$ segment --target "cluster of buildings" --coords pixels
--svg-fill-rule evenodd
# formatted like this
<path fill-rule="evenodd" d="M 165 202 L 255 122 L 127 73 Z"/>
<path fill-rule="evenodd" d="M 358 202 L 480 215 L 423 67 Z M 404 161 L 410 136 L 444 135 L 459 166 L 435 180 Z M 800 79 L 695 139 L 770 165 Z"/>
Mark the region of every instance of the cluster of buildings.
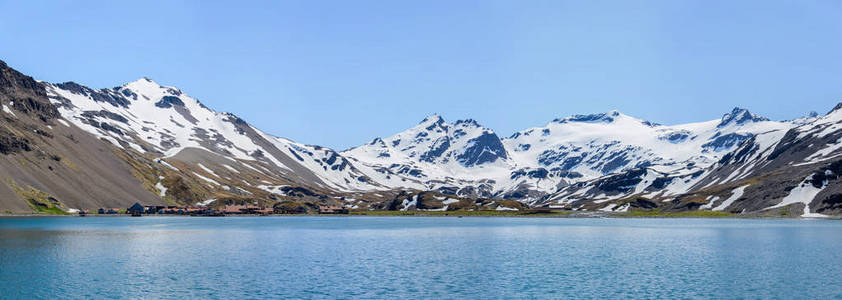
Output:
<path fill-rule="evenodd" d="M 240 215 L 261 215 L 282 214 L 289 213 L 284 211 L 277 211 L 273 208 L 254 205 L 227 205 L 220 209 L 214 209 L 205 207 L 187 206 L 143 206 L 139 202 L 124 210 L 117 208 L 101 208 L 97 210 L 98 214 L 129 214 L 133 216 L 152 215 L 176 215 L 209 216 Z M 319 214 L 349 214 L 349 209 L 339 206 L 319 206 Z M 86 215 L 87 211 L 82 211 L 79 215 Z"/>

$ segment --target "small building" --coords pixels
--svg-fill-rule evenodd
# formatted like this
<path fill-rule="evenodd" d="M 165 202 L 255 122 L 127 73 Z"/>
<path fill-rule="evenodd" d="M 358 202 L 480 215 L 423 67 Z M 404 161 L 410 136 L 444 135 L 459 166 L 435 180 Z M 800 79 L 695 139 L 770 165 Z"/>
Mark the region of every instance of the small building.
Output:
<path fill-rule="evenodd" d="M 349 210 L 346 208 L 339 206 L 319 206 L 319 214 L 348 214 Z"/>
<path fill-rule="evenodd" d="M 270 207 L 271 208 L 261 208 L 254 211 L 256 215 L 257 214 L 264 215 L 269 215 L 274 213 L 274 209 Z"/>
<path fill-rule="evenodd" d="M 183 209 L 183 213 L 182 214 L 196 215 L 200 215 L 203 214 L 204 210 L 204 208 L 200 207 L 187 207 Z"/>
<path fill-rule="evenodd" d="M 97 214 L 119 214 L 119 208 L 99 208 L 97 212 L 99 213 Z"/>
<path fill-rule="evenodd" d="M 180 208 L 177 206 L 156 206 L 156 213 L 159 214 L 178 214 L 178 212 Z"/>
<path fill-rule="evenodd" d="M 245 205 L 227 205 L 222 209 L 222 213 L 227 214 L 243 214 L 246 207 Z"/>
<path fill-rule="evenodd" d="M 139 203 L 136 203 L 129 208 L 125 211 L 133 216 L 139 216 L 144 213 L 145 213 L 146 210 L 144 206 Z"/>
<path fill-rule="evenodd" d="M 147 214 L 156 214 L 158 211 L 158 207 L 156 206 L 144 206 L 144 213 Z"/>
<path fill-rule="evenodd" d="M 268 214 L 274 211 L 270 208 L 267 212 L 266 208 L 254 205 L 227 205 L 222 209 L 222 213 L 227 214 Z"/>

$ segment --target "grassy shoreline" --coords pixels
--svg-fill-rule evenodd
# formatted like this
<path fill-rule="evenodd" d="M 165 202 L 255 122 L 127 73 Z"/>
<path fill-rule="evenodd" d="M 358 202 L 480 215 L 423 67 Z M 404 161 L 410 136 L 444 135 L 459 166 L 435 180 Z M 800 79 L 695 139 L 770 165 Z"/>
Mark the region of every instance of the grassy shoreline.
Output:
<path fill-rule="evenodd" d="M 635 211 L 622 213 L 618 213 L 616 216 L 634 218 L 753 218 L 749 216 L 742 215 L 719 211 L 697 210 L 696 211 L 676 212 L 645 211 Z"/>
<path fill-rule="evenodd" d="M 571 211 L 555 211 L 547 212 L 525 211 L 487 211 L 484 210 L 480 211 L 351 211 L 348 215 L 361 216 L 427 216 L 470 217 L 481 217 L 485 216 L 502 217 L 568 217 L 574 213 Z"/>
<path fill-rule="evenodd" d="M 806 218 L 782 216 L 780 217 L 764 215 L 746 215 L 715 211 L 697 211 L 675 212 L 645 211 L 619 212 L 564 211 L 466 211 L 352 211 L 348 214 L 278 214 L 265 216 L 255 215 L 229 215 L 225 217 L 252 217 L 256 216 L 265 217 L 500 217 L 523 218 L 632 218 L 651 219 L 674 218 L 751 219 L 815 219 L 842 220 L 840 216 L 831 216 L 827 218 Z M 60 215 L 38 213 L 26 214 L 16 213 L 12 214 L 0 213 L 0 217 L 79 217 L 75 214 Z M 124 214 L 89 214 L 85 217 L 107 217 L 132 217 Z M 144 217 L 186 217 L 190 215 L 144 215 Z"/>

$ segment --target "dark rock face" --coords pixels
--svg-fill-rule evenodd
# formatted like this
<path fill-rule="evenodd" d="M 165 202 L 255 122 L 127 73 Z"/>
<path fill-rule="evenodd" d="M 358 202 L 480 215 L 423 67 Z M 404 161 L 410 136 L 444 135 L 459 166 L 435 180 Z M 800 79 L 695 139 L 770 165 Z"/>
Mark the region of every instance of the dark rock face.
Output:
<path fill-rule="evenodd" d="M 471 119 L 468 119 L 464 120 L 458 120 L 452 125 L 457 126 L 476 127 L 481 127 L 479 123 L 475 120 Z"/>
<path fill-rule="evenodd" d="M 610 123 L 614 121 L 614 117 L 618 117 L 620 112 L 611 112 L 609 113 L 604 113 L 584 115 L 575 115 L 562 119 L 556 119 L 552 121 L 558 123 L 577 122 L 581 122 L 598 123 L 596 122 Z"/>
<path fill-rule="evenodd" d="M 664 188 L 668 185 L 673 182 L 674 178 L 670 177 L 659 177 L 654 180 L 653 180 L 652 184 L 648 187 L 646 188 L 649 189 L 660 190 Z"/>
<path fill-rule="evenodd" d="M 607 193 L 625 193 L 633 190 L 635 186 L 641 182 L 644 175 L 646 175 L 646 169 L 636 169 L 604 178 L 596 186 L 598 189 Z"/>
<path fill-rule="evenodd" d="M 33 79 L 7 66 L 4 62 L 0 60 L 0 101 L 5 105 L 11 102 L 13 109 L 20 113 L 28 115 L 42 122 L 46 122 L 59 116 L 57 108 L 48 100 L 44 86 Z M 9 119 L 9 127 L 0 127 L 0 153 L 7 154 L 32 151 L 31 141 L 26 136 L 22 136 L 20 132 L 32 132 L 47 137 L 52 137 L 38 127 L 44 123 L 36 125 L 29 122 L 16 119 Z"/>
<path fill-rule="evenodd" d="M 484 132 L 483 134 L 476 138 L 469 140 L 469 147 L 465 151 L 465 152 L 457 156 L 457 160 L 463 165 L 469 167 L 493 162 L 499 159 L 506 159 L 507 155 L 506 151 L 498 136 L 491 132 Z"/>
<path fill-rule="evenodd" d="M 582 149 L 579 147 L 568 147 L 563 145 L 554 150 L 547 150 L 538 155 L 538 163 L 544 166 L 550 166 L 557 162 L 560 162 L 559 168 L 563 170 L 569 170 L 575 167 L 583 161 L 587 157 L 588 153 L 583 153 L 576 155 L 569 155 Z"/>
<path fill-rule="evenodd" d="M 29 142 L 26 138 L 22 138 L 17 136 L 13 133 L 5 129 L 0 129 L 0 153 L 4 154 L 4 155 L 22 151 L 30 151 L 32 150 Z"/>
<path fill-rule="evenodd" d="M 673 132 L 659 137 L 659 139 L 668 141 L 671 143 L 676 144 L 681 143 L 687 140 L 689 137 L 691 133 L 688 131 L 680 131 L 676 132 Z"/>
<path fill-rule="evenodd" d="M 836 193 L 837 194 L 832 194 L 820 201 L 820 207 L 816 211 L 817 213 L 828 214 L 837 212 L 842 211 L 842 194 Z"/>
<path fill-rule="evenodd" d="M 371 145 L 375 145 L 381 147 L 385 147 L 385 145 L 384 141 L 380 138 L 379 137 L 374 139 L 368 144 Z"/>
<path fill-rule="evenodd" d="M 51 103 L 47 97 L 44 86 L 36 81 L 31 77 L 25 75 L 9 67 L 2 61 L 0 61 L 0 100 L 4 103 L 14 102 L 13 108 L 26 114 L 32 115 L 44 122 L 55 118 L 59 116 L 57 108 Z"/>
<path fill-rule="evenodd" d="M 128 121 L 126 118 L 121 115 L 105 110 L 101 110 L 99 111 L 86 111 L 81 115 L 84 117 L 90 118 L 99 117 L 103 117 L 123 123 L 127 123 Z"/>
<path fill-rule="evenodd" d="M 825 186 L 829 181 L 835 180 L 839 178 L 839 174 L 842 174 L 842 161 L 835 161 L 827 166 L 820 169 L 814 172 L 809 181 L 810 184 L 817 188 L 821 188 Z"/>
<path fill-rule="evenodd" d="M 812 176 L 808 177 L 808 183 L 814 187 L 824 189 L 817 196 L 811 204 L 814 212 L 832 215 L 842 213 L 842 185 L 839 181 L 842 170 L 842 160 L 838 160 L 824 166 L 813 172 Z"/>
<path fill-rule="evenodd" d="M 73 93 L 90 97 L 95 101 L 100 102 L 108 103 L 116 107 L 128 107 L 130 101 L 125 97 L 131 97 L 135 100 L 138 96 L 130 91 L 125 90 L 121 93 L 113 93 L 105 89 L 98 91 L 80 85 L 74 82 L 67 82 L 56 84 L 59 88 L 71 91 Z"/>
<path fill-rule="evenodd" d="M 155 103 L 156 108 L 157 107 L 164 108 L 170 108 L 174 105 L 180 106 L 184 106 L 183 102 L 180 98 L 172 96 L 164 96 L 161 100 Z"/>
<path fill-rule="evenodd" d="M 711 151 L 718 152 L 723 150 L 730 149 L 735 146 L 741 144 L 753 136 L 750 134 L 745 134 L 731 133 L 725 135 L 717 136 L 711 141 L 706 143 L 701 146 L 706 151 Z"/>
<path fill-rule="evenodd" d="M 425 128 L 425 129 L 429 131 L 442 130 L 446 131 L 447 129 L 444 125 L 446 124 L 445 123 L 444 119 L 438 116 L 432 116 L 424 119 L 421 123 L 424 123 L 432 120 L 434 122 Z"/>
<path fill-rule="evenodd" d="M 753 136 L 747 141 L 743 142 L 741 146 L 737 150 L 729 152 L 725 155 L 719 160 L 719 164 L 723 165 L 736 163 L 740 163 L 745 162 L 746 159 L 757 151 L 758 147 L 755 141 Z"/>
<path fill-rule="evenodd" d="M 823 137 L 817 137 L 813 134 L 809 134 L 803 138 L 799 138 L 799 132 L 795 130 L 789 130 L 778 144 L 772 153 L 768 156 L 767 160 L 771 161 L 778 160 L 782 157 L 784 161 L 791 161 L 797 158 L 801 158 L 806 157 L 813 153 L 814 149 L 811 149 L 811 145 L 824 145 L 834 143 L 842 136 L 842 133 L 836 132 Z"/>
<path fill-rule="evenodd" d="M 543 168 L 536 169 L 523 169 L 517 170 L 512 172 L 510 178 L 515 179 L 525 176 L 531 178 L 538 178 L 543 179 L 548 177 L 549 173 L 550 172 Z"/>
<path fill-rule="evenodd" d="M 555 178 L 569 178 L 573 179 L 582 177 L 582 174 L 577 172 L 573 172 L 556 168 L 548 170 L 544 168 L 539 168 L 533 169 L 526 168 L 513 171 L 510 176 L 511 179 L 526 178 L 540 179 Z"/>
<path fill-rule="evenodd" d="M 330 169 L 336 171 L 342 171 L 346 169 L 350 165 L 348 161 L 343 157 L 339 156 L 339 154 L 331 150 L 329 151 L 329 156 L 328 156 L 322 160 L 325 163 L 330 166 Z M 339 163 L 336 163 L 338 159 Z"/>
<path fill-rule="evenodd" d="M 653 209 L 658 207 L 659 206 L 655 203 L 651 201 L 642 198 L 638 198 L 633 201 L 629 202 L 630 206 L 630 207 L 649 210 Z"/>
<path fill-rule="evenodd" d="M 295 150 L 291 149 L 288 151 L 298 160 L 303 162 L 304 160 Z"/>
<path fill-rule="evenodd" d="M 445 136 L 438 139 L 431 148 L 430 150 L 420 155 L 420 160 L 428 162 L 433 162 L 448 150 L 450 146 L 450 141 L 449 137 Z"/>
<path fill-rule="evenodd" d="M 81 94 L 86 95 L 89 89 L 83 86 L 71 81 L 72 82 L 67 82 L 55 84 L 60 88 L 71 92 L 77 94 Z"/>
<path fill-rule="evenodd" d="M 120 92 L 123 96 L 131 98 L 135 100 L 137 100 L 137 94 L 136 94 L 130 90 L 126 89 L 122 89 L 122 91 L 120 87 L 115 88 L 115 90 Z"/>
<path fill-rule="evenodd" d="M 494 196 L 493 187 L 489 184 L 484 183 L 476 186 L 466 186 L 459 189 L 456 193 L 456 195 L 464 197 L 477 198 L 490 198 Z"/>
<path fill-rule="evenodd" d="M 109 124 L 104 122 L 99 122 L 101 123 L 92 123 L 91 125 L 104 130 L 108 131 L 113 132 L 119 135 L 123 135 L 123 131 L 118 128 Z"/>
<path fill-rule="evenodd" d="M 248 123 L 244 120 L 237 116 L 231 113 L 225 113 L 227 117 L 226 121 L 230 122 L 233 124 L 240 126 L 248 126 Z"/>
<path fill-rule="evenodd" d="M 416 208 L 419 209 L 439 209 L 444 207 L 444 204 L 439 200 L 435 198 L 435 194 L 430 192 L 422 192 L 417 195 L 417 199 Z"/>
<path fill-rule="evenodd" d="M 606 161 L 602 167 L 601 172 L 605 173 L 609 173 L 622 167 L 629 163 L 631 160 L 627 156 L 627 152 L 615 152 L 610 155 L 605 161 Z"/>
<path fill-rule="evenodd" d="M 293 187 L 287 186 L 280 189 L 286 194 L 292 196 L 298 197 L 309 196 L 314 197 L 320 195 L 306 188 L 302 187 Z"/>
<path fill-rule="evenodd" d="M 747 110 L 742 108 L 735 107 L 731 112 L 723 116 L 720 123 L 717 127 L 720 128 L 727 126 L 731 124 L 742 125 L 748 122 L 753 122 L 770 121 L 767 118 L 755 115 L 751 113 Z"/>
<path fill-rule="evenodd" d="M 422 170 L 419 169 L 412 166 L 405 165 L 399 164 L 391 164 L 388 169 L 392 171 L 393 173 L 398 174 L 402 174 L 409 175 L 415 177 L 421 178 L 425 174 L 423 174 Z"/>

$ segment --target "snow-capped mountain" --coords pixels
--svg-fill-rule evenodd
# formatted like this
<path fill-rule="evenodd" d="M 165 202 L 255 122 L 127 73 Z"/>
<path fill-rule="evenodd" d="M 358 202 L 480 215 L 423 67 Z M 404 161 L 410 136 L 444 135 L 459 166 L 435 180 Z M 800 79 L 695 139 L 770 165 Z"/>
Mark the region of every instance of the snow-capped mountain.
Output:
<path fill-rule="evenodd" d="M 548 194 L 557 192 L 572 184 L 638 168 L 649 168 L 665 174 L 690 173 L 705 169 L 752 136 L 766 132 L 785 130 L 796 125 L 792 122 L 777 122 L 755 115 L 744 109 L 736 108 L 718 120 L 670 126 L 662 125 L 627 116 L 617 111 L 588 115 L 577 115 L 556 119 L 544 126 L 520 131 L 505 139 L 499 139 L 495 133 L 472 120 L 458 121 L 450 125 L 437 115 L 430 116 L 413 128 L 384 139 L 377 138 L 369 143 L 341 153 L 353 161 L 377 169 L 387 169 L 395 173 L 412 176 L 425 183 L 427 188 L 450 192 L 463 196 L 477 196 L 476 191 L 481 190 L 480 196 L 537 200 Z"/>
<path fill-rule="evenodd" d="M 118 207 L 130 202 L 140 202 L 152 205 L 165 203 L 161 198 L 148 191 L 127 166 L 126 160 L 109 145 L 63 119 L 56 107 L 50 103 L 43 85 L 33 79 L 7 66 L 4 62 L 0 61 L 0 156 L 0 212 L 52 213 L 84 208 L 107 207 Z"/>
<path fill-rule="evenodd" d="M 505 145 L 512 150 L 512 156 L 522 167 L 545 168 L 551 171 L 565 171 L 581 174 L 584 180 L 634 168 L 649 167 L 664 171 L 670 171 L 690 168 L 697 169 L 706 167 L 753 135 L 765 132 L 791 128 L 792 124 L 784 122 L 774 122 L 752 114 L 744 109 L 736 108 L 719 120 L 670 126 L 660 125 L 628 116 L 616 111 L 586 116 L 580 115 L 554 120 L 545 126 L 523 130 L 504 140 Z"/>
<path fill-rule="evenodd" d="M 696 171 L 665 173 L 650 167 L 637 168 L 579 183 L 546 197 L 542 201 L 551 205 L 564 205 L 592 210 L 664 209 L 679 210 L 691 210 L 702 209 L 774 216 L 784 215 L 789 216 L 820 217 L 839 213 L 842 209 L 842 182 L 838 181 L 842 165 L 842 109 L 838 106 L 821 118 L 812 113 L 806 117 L 781 123 L 786 127 L 754 134 L 731 151 L 723 152 L 720 159 L 711 165 Z M 727 115 L 722 121 L 736 119 Z M 755 122 L 769 122 L 752 117 Z"/>
<path fill-rule="evenodd" d="M 588 210 L 626 211 L 631 209 L 688 210 L 704 209 L 768 215 L 818 216 L 842 214 L 842 185 L 837 181 L 842 168 L 842 109 L 838 106 L 824 117 L 814 113 L 789 121 L 773 121 L 738 107 L 712 121 L 666 126 L 614 112 L 556 118 L 543 126 L 521 130 L 506 138 L 470 119 L 449 123 L 435 114 L 406 130 L 341 152 L 319 146 L 302 144 L 261 131 L 231 113 L 216 112 L 175 87 L 164 86 L 145 78 L 113 88 L 96 90 L 71 82 L 55 84 L 35 81 L 0 63 L 0 99 L 1 103 L 0 154 L 8 189 L 0 188 L 0 195 L 10 199 L 31 199 L 18 202 L 0 201 L 0 209 L 63 209 L 111 205 L 128 201 L 191 204 L 258 202 L 275 205 L 328 203 L 363 209 L 470 209 L 477 206 L 510 209 L 526 205 Z"/>
<path fill-rule="evenodd" d="M 214 183 L 216 172 L 235 172 L 253 171 L 283 183 L 299 183 L 339 192 L 386 189 L 379 181 L 390 182 L 381 173 L 367 170 L 370 175 L 365 174 L 336 152 L 327 148 L 302 144 L 270 135 L 255 128 L 233 114 L 216 112 L 174 87 L 161 86 L 147 77 L 115 88 L 95 90 L 71 82 L 56 84 L 45 83 L 47 94 L 63 117 L 75 125 L 125 150 L 132 150 L 153 155 L 158 163 L 164 164 L 171 160 L 189 161 L 198 168 L 196 173 L 200 174 L 212 184 L 221 187 L 225 185 Z M 213 157 L 221 162 L 198 162 L 207 157 Z M 248 182 L 254 186 L 260 182 Z"/>
<path fill-rule="evenodd" d="M 387 138 L 376 138 L 367 144 L 344 151 L 342 154 L 358 165 L 366 166 L 370 169 L 406 176 L 423 183 L 426 189 L 440 189 L 454 194 L 490 197 L 492 192 L 487 183 L 506 179 L 513 164 L 507 151 L 496 134 L 491 130 L 482 126 L 473 120 L 459 120 L 452 124 L 447 123 L 439 115 L 431 115 L 414 127 Z M 400 182 L 398 187 L 404 186 Z"/>

